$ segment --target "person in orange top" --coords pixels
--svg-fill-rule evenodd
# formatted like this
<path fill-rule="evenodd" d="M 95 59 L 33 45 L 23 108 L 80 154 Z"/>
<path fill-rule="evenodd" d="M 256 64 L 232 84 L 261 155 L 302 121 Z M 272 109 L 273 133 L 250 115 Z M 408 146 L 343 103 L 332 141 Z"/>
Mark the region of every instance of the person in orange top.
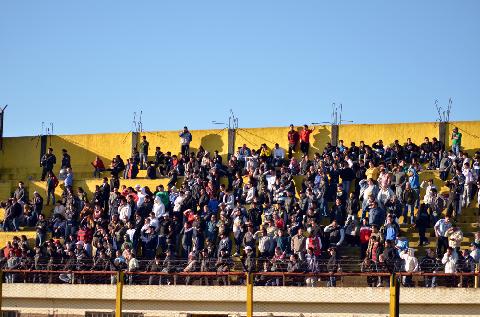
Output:
<path fill-rule="evenodd" d="M 300 133 L 300 148 L 302 152 L 304 155 L 308 155 L 308 153 L 310 141 L 309 142 L 310 134 L 315 130 L 315 126 L 311 129 L 308 128 L 308 125 L 305 124 L 302 131 Z"/>

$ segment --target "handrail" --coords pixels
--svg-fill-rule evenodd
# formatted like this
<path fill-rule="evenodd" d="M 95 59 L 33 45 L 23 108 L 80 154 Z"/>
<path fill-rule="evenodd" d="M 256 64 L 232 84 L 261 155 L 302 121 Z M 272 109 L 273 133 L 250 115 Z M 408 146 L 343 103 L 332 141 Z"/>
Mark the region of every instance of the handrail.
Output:
<path fill-rule="evenodd" d="M 318 276 L 329 277 L 333 276 L 340 277 L 344 276 L 351 277 L 359 276 L 357 277 L 386 277 L 392 274 L 389 272 L 250 272 L 255 276 L 289 277 L 316 277 Z M 220 272 L 214 271 L 202 272 L 198 271 L 194 272 L 160 272 L 138 271 L 125 271 L 124 275 L 149 275 L 170 276 L 174 275 L 181 276 L 245 276 L 249 272 L 234 271 L 236 272 Z M 120 271 L 87 271 L 53 270 L 30 270 L 4 269 L 2 273 L 49 274 L 73 274 L 71 273 L 82 275 L 113 275 L 118 273 Z M 440 277 L 455 276 L 480 276 L 480 272 L 457 272 L 453 273 L 435 272 L 394 272 L 398 276 L 436 276 Z"/>

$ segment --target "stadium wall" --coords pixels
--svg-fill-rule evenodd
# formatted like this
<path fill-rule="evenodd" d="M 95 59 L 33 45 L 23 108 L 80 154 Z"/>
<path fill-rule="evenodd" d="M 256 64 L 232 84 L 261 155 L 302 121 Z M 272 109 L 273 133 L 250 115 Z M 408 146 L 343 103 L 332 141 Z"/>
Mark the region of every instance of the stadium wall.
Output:
<path fill-rule="evenodd" d="M 389 288 L 351 288 L 345 287 L 331 288 L 319 287 L 315 288 L 303 287 L 254 287 L 254 316 L 333 316 L 387 316 L 389 304 Z M 145 317 L 152 316 L 226 315 L 233 316 L 245 316 L 246 298 L 246 286 L 168 286 L 126 285 L 123 289 L 123 312 L 143 313 Z M 115 308 L 115 285 L 75 285 L 21 284 L 3 284 L 3 295 L 2 310 L 7 311 L 17 311 L 23 316 L 33 315 L 38 316 L 56 315 L 71 316 L 85 316 L 85 311 L 94 312 L 113 312 Z M 400 297 L 400 312 L 402 316 L 478 316 L 480 305 L 478 289 L 456 288 L 401 288 Z"/>

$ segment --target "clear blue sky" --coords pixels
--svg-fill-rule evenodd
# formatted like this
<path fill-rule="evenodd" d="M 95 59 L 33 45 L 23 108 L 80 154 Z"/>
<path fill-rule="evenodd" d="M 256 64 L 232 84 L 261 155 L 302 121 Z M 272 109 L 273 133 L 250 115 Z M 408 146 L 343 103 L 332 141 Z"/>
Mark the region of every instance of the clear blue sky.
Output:
<path fill-rule="evenodd" d="M 480 0 L 338 1 L 307 0 L 303 1 L 260 0 L 250 1 L 108 1 L 104 0 L 62 1 L 25 1 L 9 0 L 0 3 L 0 105 L 8 104 L 5 126 L 5 136 L 40 134 L 41 122 L 54 122 L 56 134 L 130 131 L 134 111 L 143 110 L 145 130 L 163 130 L 180 129 L 185 123 L 192 129 L 212 129 L 211 120 L 226 121 L 230 107 L 238 116 L 242 127 L 277 126 L 330 120 L 331 102 L 344 103 L 344 118 L 360 123 L 423 121 L 435 121 L 434 99 L 445 105 L 451 96 L 454 100 L 452 120 L 478 120 L 480 97 Z"/>

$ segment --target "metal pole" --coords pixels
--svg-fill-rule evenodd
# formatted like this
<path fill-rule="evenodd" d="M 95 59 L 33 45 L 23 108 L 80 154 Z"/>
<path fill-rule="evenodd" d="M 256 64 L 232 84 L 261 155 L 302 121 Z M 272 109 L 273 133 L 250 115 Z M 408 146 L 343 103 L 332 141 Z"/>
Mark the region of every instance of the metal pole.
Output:
<path fill-rule="evenodd" d="M 122 317 L 122 301 L 123 291 L 124 277 L 124 273 L 125 272 L 121 271 L 117 273 L 116 293 L 115 317 Z"/>
<path fill-rule="evenodd" d="M 474 288 L 478 288 L 479 284 L 479 278 L 480 264 L 477 263 L 475 267 L 475 271 L 476 275 L 474 277 Z"/>
<path fill-rule="evenodd" d="M 399 317 L 399 304 L 400 290 L 400 286 L 394 272 L 390 275 L 390 302 L 389 309 L 390 317 Z"/>
<path fill-rule="evenodd" d="M 246 309 L 246 316 L 249 317 L 253 317 L 253 274 L 249 272 L 246 273 L 247 281 L 247 290 Z"/>

